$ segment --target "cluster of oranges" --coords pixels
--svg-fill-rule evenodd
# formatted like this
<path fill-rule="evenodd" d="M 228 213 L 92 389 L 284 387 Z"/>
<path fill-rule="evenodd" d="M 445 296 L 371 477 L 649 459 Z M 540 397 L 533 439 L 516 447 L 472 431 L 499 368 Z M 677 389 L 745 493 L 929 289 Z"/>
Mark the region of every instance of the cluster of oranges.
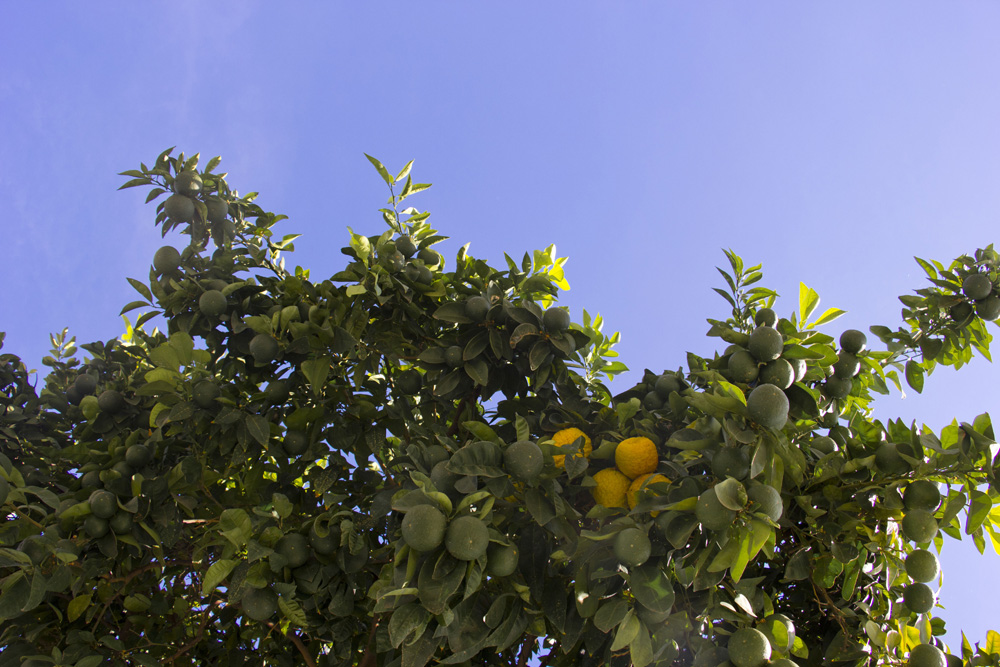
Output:
<path fill-rule="evenodd" d="M 671 482 L 668 478 L 656 472 L 659 462 L 659 456 L 655 443 L 647 437 L 637 436 L 622 440 L 615 449 L 615 466 L 605 468 L 593 474 L 596 485 L 591 489 L 596 503 L 609 508 L 634 508 L 640 499 L 639 492 L 650 484 Z M 563 446 L 583 439 L 577 456 L 589 456 L 592 451 L 591 439 L 578 428 L 566 428 L 554 434 L 551 440 L 555 446 Z M 554 460 L 557 467 L 563 467 L 565 463 L 565 455 L 555 455 Z"/>

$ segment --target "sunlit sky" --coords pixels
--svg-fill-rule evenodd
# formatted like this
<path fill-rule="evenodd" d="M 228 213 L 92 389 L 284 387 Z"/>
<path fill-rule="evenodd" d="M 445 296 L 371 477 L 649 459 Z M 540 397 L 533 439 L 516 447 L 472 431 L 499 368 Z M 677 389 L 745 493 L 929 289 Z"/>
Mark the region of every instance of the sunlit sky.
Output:
<path fill-rule="evenodd" d="M 362 154 L 373 154 L 392 170 L 415 158 L 414 178 L 436 184 L 413 201 L 450 240 L 438 247 L 450 258 L 462 244 L 494 263 L 555 242 L 573 289 L 560 299 L 579 321 L 583 309 L 603 315 L 608 331 L 622 331 L 621 359 L 633 370 L 612 386 L 624 391 L 648 368 L 658 371 L 683 366 L 687 349 L 705 355 L 720 347 L 705 335 L 707 317 L 725 318 L 726 304 L 714 293 L 725 247 L 764 267 L 764 283 L 782 294 L 775 307 L 785 317 L 795 309 L 800 280 L 819 291 L 824 303 L 850 311 L 826 330 L 898 324 L 900 295 L 923 285 L 914 256 L 947 260 L 995 241 L 1000 198 L 1000 4 L 984 2 L 771 3 L 612 3 L 581 0 L 574 3 L 297 3 L 293 12 L 265 2 L 77 3 L 6 3 L 0 13 L 0 188 L 6 261 L 0 267 L 3 347 L 38 368 L 50 334 L 68 326 L 81 342 L 118 336 L 120 307 L 136 297 L 124 277 L 147 278 L 153 251 L 163 243 L 138 190 L 118 192 L 119 172 L 151 161 L 166 147 L 219 156 L 239 191 L 259 191 L 262 207 L 291 216 L 277 232 L 305 234 L 289 262 L 310 268 L 315 279 L 340 269 L 347 225 L 364 234 L 380 233 L 384 186 Z M 967 369 L 934 373 L 923 395 L 886 396 L 877 414 L 940 427 L 989 410 L 997 414 L 997 368 L 979 358 Z M 968 541 L 946 545 L 941 598 L 953 648 L 960 626 L 976 642 L 1000 616 L 996 555 L 979 556 Z"/>

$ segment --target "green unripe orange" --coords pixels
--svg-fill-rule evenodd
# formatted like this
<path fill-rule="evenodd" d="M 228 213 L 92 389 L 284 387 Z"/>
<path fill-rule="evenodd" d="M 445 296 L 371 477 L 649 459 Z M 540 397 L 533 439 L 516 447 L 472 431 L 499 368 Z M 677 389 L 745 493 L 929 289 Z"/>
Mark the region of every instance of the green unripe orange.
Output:
<path fill-rule="evenodd" d="M 771 361 L 780 357 L 783 350 L 783 338 L 781 334 L 778 330 L 768 326 L 758 326 L 749 336 L 748 348 L 751 354 L 759 361 L 765 363 Z"/>
<path fill-rule="evenodd" d="M 651 552 L 651 543 L 646 532 L 638 528 L 626 528 L 615 535 L 613 550 L 616 557 L 621 563 L 630 568 L 641 566 L 649 559 Z"/>
<path fill-rule="evenodd" d="M 180 194 L 173 194 L 164 202 L 164 210 L 169 220 L 176 222 L 189 223 L 194 220 L 196 211 L 196 205 L 193 199 L 187 196 Z"/>
<path fill-rule="evenodd" d="M 203 181 L 200 175 L 196 172 L 192 170 L 186 170 L 179 173 L 175 178 L 172 185 L 174 192 L 183 195 L 190 197 L 197 196 L 201 192 L 203 185 Z"/>
<path fill-rule="evenodd" d="M 208 290 L 199 297 L 199 311 L 205 316 L 211 318 L 215 318 L 224 314 L 227 309 L 227 299 L 220 290 Z"/>
<path fill-rule="evenodd" d="M 975 300 L 983 299 L 987 297 L 991 294 L 993 287 L 989 277 L 981 273 L 974 273 L 965 277 L 962 284 L 962 292 L 969 298 Z"/>
<path fill-rule="evenodd" d="M 401 531 L 404 541 L 413 549 L 420 552 L 431 551 L 441 545 L 445 538 L 447 523 L 446 517 L 439 509 L 431 505 L 424 504 L 411 507 L 405 514 L 401 524 Z"/>
<path fill-rule="evenodd" d="M 157 274 L 161 275 L 170 272 L 174 272 L 179 268 L 181 260 L 181 255 L 173 246 L 163 246 L 156 251 L 153 260 L 153 267 Z"/>
<path fill-rule="evenodd" d="M 304 535 L 300 533 L 289 533 L 280 538 L 274 548 L 276 552 L 285 558 L 287 567 L 294 569 L 306 563 L 312 555 L 308 542 L 308 538 Z"/>
<path fill-rule="evenodd" d="M 486 553 L 489 542 L 489 531 L 485 523 L 476 517 L 467 515 L 452 520 L 447 529 L 445 539 L 445 545 L 448 552 L 456 559 L 467 561 L 475 560 Z"/>
<path fill-rule="evenodd" d="M 783 427 L 787 421 L 789 406 L 788 398 L 781 389 L 771 384 L 761 384 L 752 390 L 747 399 L 747 411 L 751 420 L 766 428 L 779 429 Z"/>
<path fill-rule="evenodd" d="M 543 314 L 542 323 L 545 330 L 549 332 L 556 333 L 564 331 L 569 327 L 571 318 L 567 310 L 563 308 L 553 306 L 547 309 Z"/>
<path fill-rule="evenodd" d="M 271 335 L 262 333 L 254 336 L 249 345 L 250 354 L 254 359 L 257 364 L 265 364 L 271 362 L 277 357 L 279 349 L 278 343 Z"/>

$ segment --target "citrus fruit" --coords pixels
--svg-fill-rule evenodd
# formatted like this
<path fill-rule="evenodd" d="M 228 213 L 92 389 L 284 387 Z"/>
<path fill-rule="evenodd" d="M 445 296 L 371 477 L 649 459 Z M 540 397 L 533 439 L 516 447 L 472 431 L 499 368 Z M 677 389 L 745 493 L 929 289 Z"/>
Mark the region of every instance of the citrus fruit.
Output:
<path fill-rule="evenodd" d="M 904 565 L 907 575 L 916 582 L 927 582 L 936 580 L 940 573 L 940 565 L 937 556 L 932 552 L 925 549 L 915 549 L 906 557 Z"/>
<path fill-rule="evenodd" d="M 97 539 L 107 535 L 110 529 L 109 523 L 106 519 L 91 515 L 86 518 L 83 525 L 84 531 L 93 539 Z"/>
<path fill-rule="evenodd" d="M 476 517 L 466 515 L 453 520 L 448 526 L 445 537 L 445 545 L 448 553 L 458 560 L 470 561 L 478 558 L 486 553 L 489 543 L 489 531 L 485 523 Z"/>
<path fill-rule="evenodd" d="M 718 498 L 715 488 L 712 487 L 702 493 L 698 498 L 695 508 L 695 515 L 700 523 L 706 528 L 714 531 L 727 529 L 736 518 L 736 512 L 722 505 Z"/>
<path fill-rule="evenodd" d="M 97 517 L 104 519 L 110 519 L 118 511 L 117 500 L 114 494 L 109 491 L 103 490 L 95 490 L 88 498 L 92 514 Z"/>
<path fill-rule="evenodd" d="M 638 528 L 625 528 L 616 535 L 613 546 L 614 553 L 619 562 L 629 567 L 637 567 L 643 564 L 649 559 L 651 552 L 651 543 L 646 532 Z"/>
<path fill-rule="evenodd" d="M 769 663 L 770 667 L 799 667 L 797 663 L 791 659 L 785 658 L 777 658 L 779 659 L 773 660 Z"/>
<path fill-rule="evenodd" d="M 932 512 L 937 509 L 941 501 L 941 494 L 937 484 L 928 480 L 921 479 L 911 482 L 904 491 L 903 496 L 904 507 L 908 510 L 914 510 L 918 509 Z"/>
<path fill-rule="evenodd" d="M 544 465 L 544 456 L 538 445 L 531 441 L 526 440 L 513 443 L 504 450 L 504 465 L 509 474 L 516 479 L 522 481 L 533 481 L 541 472 Z"/>
<path fill-rule="evenodd" d="M 778 650 L 783 653 L 788 653 L 793 646 L 796 633 L 794 624 L 785 614 L 775 613 L 765 618 L 759 628 L 768 639 L 773 648 Z M 773 667 L 778 661 L 771 662 Z"/>
<path fill-rule="evenodd" d="M 754 316 L 754 323 L 759 326 L 766 326 L 773 327 L 777 322 L 777 315 L 773 309 L 764 307 L 758 310 Z"/>
<path fill-rule="evenodd" d="M 130 480 L 135 470 L 125 461 L 120 461 L 112 466 L 112 470 L 118 472 L 121 477 Z"/>
<path fill-rule="evenodd" d="M 852 353 L 845 351 L 841 351 L 838 355 L 838 360 L 834 365 L 834 376 L 843 379 L 849 379 L 854 377 L 860 372 L 861 366 L 860 360 Z"/>
<path fill-rule="evenodd" d="M 98 406 L 101 411 L 111 414 L 116 414 L 124 408 L 125 404 L 124 398 L 120 392 L 112 389 L 107 389 L 98 396 Z"/>
<path fill-rule="evenodd" d="M 96 391 L 97 383 L 97 379 L 92 375 L 86 373 L 82 373 L 74 379 L 73 387 L 83 396 L 91 395 Z"/>
<path fill-rule="evenodd" d="M 432 483 L 438 491 L 446 494 L 454 491 L 454 486 L 460 476 L 451 472 L 447 468 L 448 460 L 441 460 L 432 467 L 430 477 Z"/>
<path fill-rule="evenodd" d="M 883 442 L 876 451 L 874 459 L 876 467 L 884 473 L 890 475 L 897 475 L 904 474 L 909 471 L 909 465 L 902 457 L 899 452 L 898 447 L 895 443 Z"/>
<path fill-rule="evenodd" d="M 730 355 L 728 362 L 728 369 L 730 374 L 730 378 L 733 382 L 744 383 L 750 383 L 757 379 L 759 372 L 759 368 L 757 360 L 749 351 L 740 349 Z"/>
<path fill-rule="evenodd" d="M 651 411 L 660 410 L 663 406 L 663 399 L 654 391 L 650 391 L 643 397 L 642 404 L 645 409 Z"/>
<path fill-rule="evenodd" d="M 308 542 L 308 538 L 304 535 L 300 533 L 289 533 L 280 538 L 274 548 L 276 552 L 285 558 L 287 567 L 294 569 L 306 563 L 311 556 L 311 552 Z"/>
<path fill-rule="evenodd" d="M 760 382 L 774 385 L 783 390 L 789 388 L 795 380 L 795 370 L 790 362 L 782 358 L 778 358 L 765 364 L 760 370 L 759 375 Z"/>
<path fill-rule="evenodd" d="M 713 457 L 711 466 L 713 474 L 721 480 L 731 477 L 740 480 L 744 478 L 749 474 L 750 464 L 749 456 L 745 448 L 737 446 L 732 447 L 724 446 L 717 451 Z"/>
<path fill-rule="evenodd" d="M 126 534 L 131 532 L 134 521 L 131 513 L 123 511 L 119 511 L 107 522 L 112 532 L 116 534 Z"/>
<path fill-rule="evenodd" d="M 264 621 L 271 618 L 278 611 L 278 596 L 269 588 L 250 588 L 242 597 L 242 606 L 248 617 L 257 621 Z"/>
<path fill-rule="evenodd" d="M 127 448 L 125 455 L 125 461 L 132 469 L 140 469 L 149 464 L 152 459 L 152 452 L 148 446 L 143 444 L 135 444 Z"/>
<path fill-rule="evenodd" d="M 660 396 L 663 400 L 667 400 L 672 392 L 680 392 L 683 388 L 680 382 L 674 374 L 663 374 L 658 376 L 654 384 L 654 389 Z"/>
<path fill-rule="evenodd" d="M 287 379 L 276 379 L 268 382 L 264 391 L 265 397 L 269 404 L 274 405 L 284 403 L 287 399 L 290 388 L 290 381 Z"/>
<path fill-rule="evenodd" d="M 490 576 L 497 577 L 503 577 L 508 576 L 516 570 L 519 558 L 519 553 L 517 547 L 513 545 L 494 543 L 490 543 L 487 552 L 487 564 L 486 571 Z"/>
<path fill-rule="evenodd" d="M 654 472 L 659 462 L 657 449 L 655 445 L 649 438 L 639 436 L 626 439 L 619 443 L 615 450 L 615 463 L 618 469 L 628 477 L 634 479 L 644 474 Z"/>
<path fill-rule="evenodd" d="M 790 359 L 789 362 L 793 369 L 794 375 L 793 382 L 798 382 L 803 380 L 808 370 L 806 359 Z"/>
<path fill-rule="evenodd" d="M 297 430 L 291 430 L 286 433 L 282 446 L 283 450 L 290 456 L 299 456 L 303 454 L 308 450 L 310 443 L 310 439 L 308 435 L 305 431 Z"/>
<path fill-rule="evenodd" d="M 767 637 L 761 632 L 754 628 L 741 628 L 732 634 L 727 645 L 730 660 L 735 667 L 761 667 L 770 660 L 772 649 Z"/>
<path fill-rule="evenodd" d="M 907 511 L 901 522 L 901 529 L 904 536 L 907 539 L 917 543 L 925 543 L 930 541 L 937 535 L 938 529 L 937 521 L 929 511 L 919 509 Z"/>
<path fill-rule="evenodd" d="M 993 321 L 1000 317 L 1000 298 L 996 295 L 991 295 L 975 302 L 975 311 L 978 316 L 987 321 Z"/>
<path fill-rule="evenodd" d="M 627 489 L 626 498 L 629 509 L 633 508 L 639 503 L 640 497 L 640 492 L 646 494 L 659 495 L 653 490 L 648 488 L 649 485 L 663 483 L 669 484 L 670 480 L 666 476 L 656 473 L 648 473 L 639 476 L 632 480 Z M 655 516 L 660 512 L 653 511 L 650 515 Z"/>
<path fill-rule="evenodd" d="M 250 354 L 254 359 L 257 364 L 265 364 L 274 360 L 278 354 L 279 348 L 277 341 L 269 334 L 260 333 L 254 336 L 249 345 Z"/>
<path fill-rule="evenodd" d="M 450 456 L 447 450 L 442 445 L 430 445 L 423 450 L 423 457 L 427 468 L 431 469 L 437 464 L 448 460 Z"/>
<path fill-rule="evenodd" d="M 211 223 L 221 224 L 225 222 L 228 216 L 229 211 L 227 202 L 219 197 L 207 197 L 205 201 L 207 209 L 207 218 Z"/>
<path fill-rule="evenodd" d="M 553 446 L 560 447 L 573 443 L 582 438 L 583 442 L 579 452 L 573 455 L 578 456 L 589 457 L 592 451 L 592 444 L 590 438 L 579 429 L 574 427 L 559 430 L 551 438 Z M 563 468 L 565 463 L 565 454 L 554 454 L 553 460 L 557 468 Z"/>
<path fill-rule="evenodd" d="M 213 318 L 218 317 L 225 313 L 227 308 L 227 302 L 226 298 L 220 290 L 208 290 L 199 297 L 199 309 L 201 313 L 207 317 Z"/>
<path fill-rule="evenodd" d="M 196 172 L 192 170 L 186 170 L 177 174 L 173 182 L 172 186 L 175 193 L 188 196 L 196 196 L 201 192 L 203 185 L 203 181 L 200 175 Z"/>
<path fill-rule="evenodd" d="M 907 663 L 907 667 L 947 667 L 947 660 L 944 653 L 934 646 L 929 644 L 920 644 L 913 648 L 910 652 Z"/>
<path fill-rule="evenodd" d="M 164 210 L 169 220 L 177 222 L 184 222 L 189 223 L 194 220 L 196 209 L 196 204 L 191 198 L 180 194 L 175 194 L 168 197 L 164 204 Z"/>
<path fill-rule="evenodd" d="M 81 488 L 96 488 L 101 486 L 100 473 L 96 470 L 90 470 L 81 477 Z"/>
<path fill-rule="evenodd" d="M 911 611 L 920 614 L 927 613 L 933 608 L 935 600 L 935 596 L 931 588 L 925 583 L 917 582 L 906 586 L 903 593 L 903 598 L 905 606 Z"/>
<path fill-rule="evenodd" d="M 968 324 L 972 317 L 974 312 L 973 306 L 967 302 L 963 301 L 949 308 L 949 315 L 954 322 L 960 327 L 963 327 Z"/>
<path fill-rule="evenodd" d="M 426 247 L 419 250 L 417 254 L 417 258 L 424 262 L 427 267 L 433 267 L 437 266 L 441 259 L 441 256 L 435 251 L 428 247 Z"/>
<path fill-rule="evenodd" d="M 468 299 L 465 304 L 465 315 L 474 322 L 481 322 L 485 321 L 488 312 L 490 308 L 490 303 L 484 296 L 473 296 Z"/>
<path fill-rule="evenodd" d="M 823 393 L 828 397 L 834 399 L 842 399 L 847 397 L 850 393 L 853 387 L 853 381 L 850 379 L 839 378 L 834 375 L 825 380 L 822 389 Z"/>
<path fill-rule="evenodd" d="M 747 399 L 747 409 L 750 419 L 764 428 L 779 429 L 785 425 L 788 416 L 789 402 L 787 397 L 781 389 L 771 384 L 761 384 L 752 390 Z"/>
<path fill-rule="evenodd" d="M 407 258 L 412 257 L 417 251 L 417 247 L 410 236 L 401 236 L 395 241 L 396 249 Z"/>
<path fill-rule="evenodd" d="M 166 273 L 175 271 L 179 268 L 181 260 L 181 255 L 173 246 L 163 246 L 156 251 L 153 258 L 153 266 L 156 273 L 161 275 Z"/>
<path fill-rule="evenodd" d="M 564 331 L 569 327 L 571 319 L 567 309 L 553 306 L 545 310 L 543 314 L 542 321 L 543 328 L 550 333 L 556 333 Z"/>
<path fill-rule="evenodd" d="M 448 366 L 452 368 L 458 368 L 464 364 L 463 355 L 463 347 L 456 345 L 454 345 L 447 348 L 444 355 L 445 361 Z"/>
<path fill-rule="evenodd" d="M 836 442 L 828 436 L 819 436 L 812 440 L 810 444 L 813 449 L 825 455 L 832 453 L 836 450 Z"/>
<path fill-rule="evenodd" d="M 401 524 L 401 531 L 404 541 L 414 550 L 423 552 L 435 549 L 444 541 L 447 521 L 443 513 L 432 505 L 422 504 L 410 508 L 405 514 Z"/>
<path fill-rule="evenodd" d="M 974 273 L 965 277 L 962 284 L 962 292 L 969 298 L 975 300 L 984 299 L 990 295 L 993 287 L 989 277 L 981 273 Z"/>
<path fill-rule="evenodd" d="M 783 513 L 783 503 L 781 495 L 779 491 L 773 487 L 767 484 L 755 483 L 750 486 L 748 490 L 748 499 L 757 506 L 755 509 L 767 515 L 772 521 L 777 522 L 781 517 Z"/>
<path fill-rule="evenodd" d="M 783 349 L 783 337 L 779 331 L 769 326 L 757 326 L 749 336 L 748 348 L 750 352 L 758 361 L 766 363 L 780 357 Z"/>
<path fill-rule="evenodd" d="M 399 374 L 396 379 L 396 386 L 401 393 L 407 395 L 413 395 L 420 391 L 422 384 L 422 375 L 416 370 L 410 369 Z"/>
<path fill-rule="evenodd" d="M 627 508 L 627 494 L 631 480 L 616 468 L 606 468 L 597 472 L 592 476 L 597 485 L 590 489 L 596 503 L 607 508 Z"/>
<path fill-rule="evenodd" d="M 843 332 L 840 338 L 840 345 L 843 350 L 856 355 L 863 351 L 866 347 L 867 343 L 866 335 L 861 331 L 854 329 L 848 329 Z"/>
<path fill-rule="evenodd" d="M 206 409 L 216 406 L 216 398 L 221 395 L 220 389 L 210 380 L 205 379 L 199 382 L 195 385 L 192 391 L 192 396 L 195 403 L 201 408 Z"/>
<path fill-rule="evenodd" d="M 324 535 L 320 535 L 315 521 L 310 528 L 309 535 L 309 543 L 315 553 L 328 556 L 335 553 L 340 544 L 340 538 L 339 529 L 335 526 L 329 526 L 328 532 Z"/>

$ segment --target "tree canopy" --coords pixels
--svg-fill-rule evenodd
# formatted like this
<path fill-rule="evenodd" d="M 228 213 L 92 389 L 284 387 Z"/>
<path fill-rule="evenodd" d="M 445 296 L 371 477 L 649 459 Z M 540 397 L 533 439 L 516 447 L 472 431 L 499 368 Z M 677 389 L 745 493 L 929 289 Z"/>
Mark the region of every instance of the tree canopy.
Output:
<path fill-rule="evenodd" d="M 802 283 L 796 310 L 783 317 L 760 269 L 725 251 L 723 318 L 708 322 L 720 349 L 710 358 L 688 353 L 686 369 L 645 370 L 640 384 L 614 394 L 607 383 L 625 369 L 598 315 L 575 322 L 556 300 L 567 279 L 552 245 L 496 268 L 462 250 L 448 261 L 433 248 L 441 239 L 424 212 L 402 203 L 430 185 L 412 181 L 410 162 L 395 176 L 369 157 L 390 190 L 379 235 L 350 234 L 343 270 L 319 281 L 284 262 L 298 235 L 275 236 L 278 216 L 230 188 L 216 158 L 204 165 L 171 149 L 126 175 L 124 188 L 147 187 L 163 234 L 179 228 L 191 242 L 156 251 L 147 281 L 128 278 L 141 298 L 122 308 L 128 328 L 121 338 L 79 346 L 66 331 L 54 336 L 42 386 L 14 354 L 0 355 L 0 620 L 0 665 L 336 665 L 420 667 L 427 665 L 682 665 L 717 666 L 909 664 L 918 667 L 1000 664 L 1000 633 L 944 651 L 944 622 L 933 614 L 944 538 L 970 535 L 979 549 L 1000 542 L 993 427 L 987 414 L 965 416 L 942 429 L 873 418 L 873 398 L 906 387 L 919 392 L 934 369 L 991 356 L 988 323 L 1000 316 L 1000 256 L 990 246 L 948 263 L 917 259 L 930 283 L 903 297 L 901 324 L 828 333 L 841 310 L 817 311 L 819 296 Z"/>

